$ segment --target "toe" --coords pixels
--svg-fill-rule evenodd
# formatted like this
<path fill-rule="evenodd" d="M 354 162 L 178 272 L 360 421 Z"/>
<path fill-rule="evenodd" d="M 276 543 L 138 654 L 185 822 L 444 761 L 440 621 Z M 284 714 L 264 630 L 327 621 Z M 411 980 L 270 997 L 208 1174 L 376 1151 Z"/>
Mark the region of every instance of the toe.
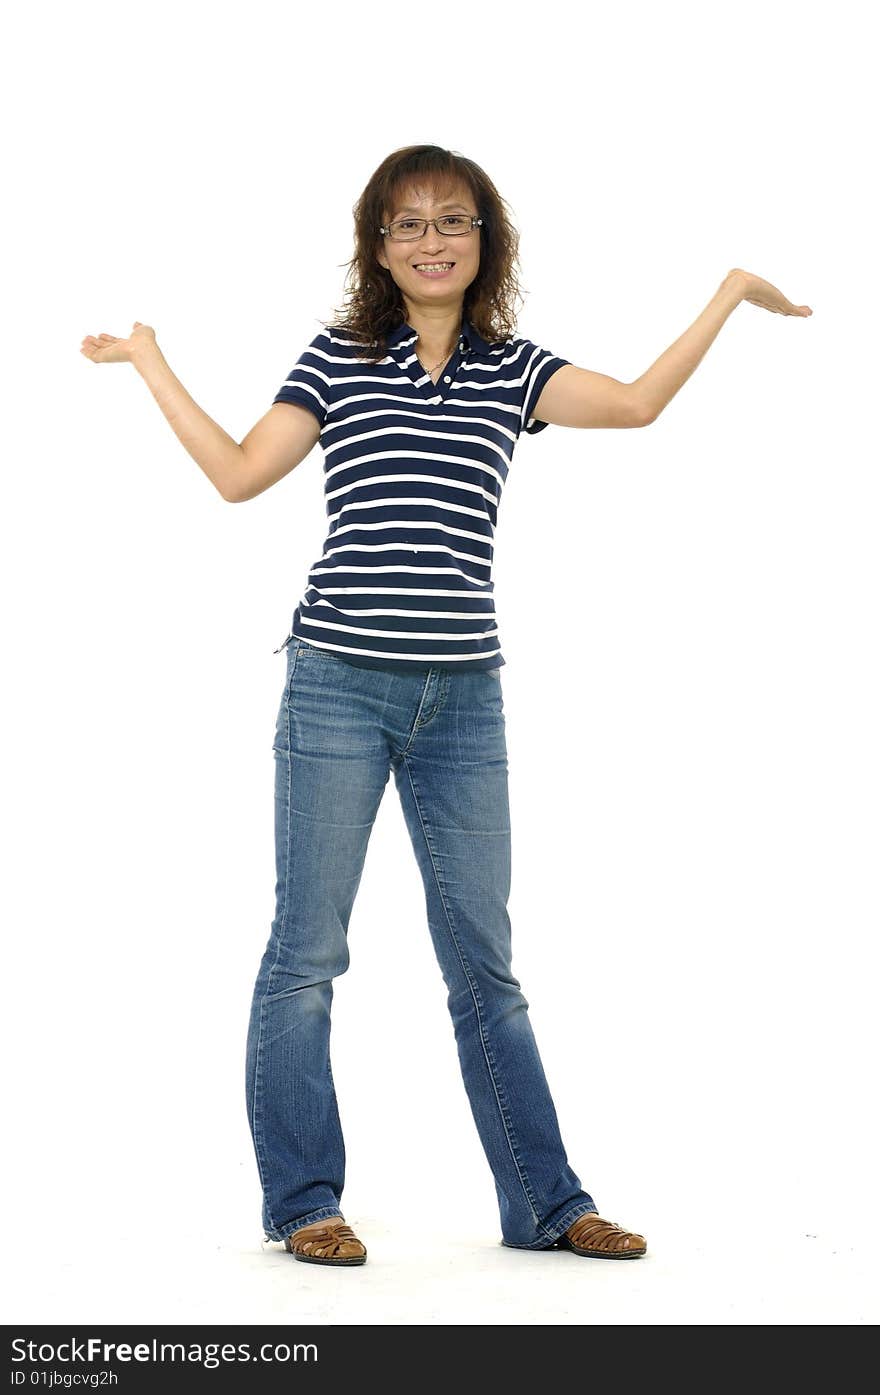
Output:
<path fill-rule="evenodd" d="M 620 1248 L 624 1250 L 635 1249 L 642 1249 L 646 1247 L 646 1242 L 644 1236 L 632 1232 L 628 1232 L 623 1236 Z"/>

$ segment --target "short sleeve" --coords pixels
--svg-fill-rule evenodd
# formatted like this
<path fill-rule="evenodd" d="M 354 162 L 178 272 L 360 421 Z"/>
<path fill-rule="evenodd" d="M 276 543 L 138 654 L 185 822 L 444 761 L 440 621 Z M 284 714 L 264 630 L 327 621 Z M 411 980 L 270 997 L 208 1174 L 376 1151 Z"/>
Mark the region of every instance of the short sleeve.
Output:
<path fill-rule="evenodd" d="M 288 402 L 303 406 L 312 412 L 322 428 L 329 410 L 332 360 L 330 332 L 325 327 L 314 338 L 301 355 L 274 397 L 273 403 Z"/>
<path fill-rule="evenodd" d="M 523 340 L 519 360 L 523 367 L 523 394 L 521 416 L 521 430 L 529 434 L 536 434 L 551 423 L 534 419 L 533 415 L 535 407 L 545 385 L 558 369 L 571 362 L 528 340 Z"/>

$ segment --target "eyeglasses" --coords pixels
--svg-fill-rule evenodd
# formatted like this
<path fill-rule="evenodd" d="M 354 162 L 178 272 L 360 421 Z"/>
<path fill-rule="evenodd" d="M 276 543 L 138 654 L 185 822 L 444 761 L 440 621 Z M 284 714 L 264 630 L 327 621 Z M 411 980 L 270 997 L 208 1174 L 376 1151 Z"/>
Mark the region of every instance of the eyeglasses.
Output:
<path fill-rule="evenodd" d="M 379 228 L 380 234 L 389 236 L 394 240 L 420 240 L 425 234 L 429 224 L 434 225 L 440 235 L 458 236 L 471 233 L 475 227 L 482 225 L 483 220 L 477 216 L 456 214 L 444 216 L 434 220 L 416 219 L 401 219 Z"/>

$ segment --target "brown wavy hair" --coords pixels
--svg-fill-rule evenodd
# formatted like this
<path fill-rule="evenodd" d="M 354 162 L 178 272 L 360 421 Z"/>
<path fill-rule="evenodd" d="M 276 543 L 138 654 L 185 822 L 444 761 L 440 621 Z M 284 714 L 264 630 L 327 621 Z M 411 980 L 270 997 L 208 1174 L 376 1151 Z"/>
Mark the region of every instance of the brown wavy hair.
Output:
<path fill-rule="evenodd" d="M 437 202 L 460 182 L 470 190 L 482 225 L 476 233 L 480 238 L 480 262 L 477 275 L 464 294 L 463 315 L 488 342 L 503 341 L 515 333 L 514 299 L 523 300 L 515 269 L 518 264 L 519 235 L 507 215 L 507 205 L 484 170 L 467 157 L 434 145 L 409 145 L 391 152 L 375 170 L 353 208 L 355 227 L 355 255 L 347 264 L 346 288 L 347 301 L 336 324 L 366 349 L 357 357 L 376 363 L 386 355 L 388 337 L 406 317 L 406 303 L 390 272 L 379 264 L 376 254 L 383 240 L 377 229 L 390 217 L 400 194 L 411 184 L 432 191 Z"/>

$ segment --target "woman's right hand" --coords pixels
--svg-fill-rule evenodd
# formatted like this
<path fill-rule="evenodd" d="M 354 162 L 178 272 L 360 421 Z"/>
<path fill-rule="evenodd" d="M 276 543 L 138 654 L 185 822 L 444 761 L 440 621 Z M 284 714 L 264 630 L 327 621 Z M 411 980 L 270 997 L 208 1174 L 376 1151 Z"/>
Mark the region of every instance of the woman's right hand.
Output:
<path fill-rule="evenodd" d="M 120 338 L 104 333 L 97 336 L 87 336 L 82 340 L 81 353 L 96 363 L 134 362 L 136 356 L 157 343 L 153 327 L 135 321 L 131 334 L 127 339 Z"/>

